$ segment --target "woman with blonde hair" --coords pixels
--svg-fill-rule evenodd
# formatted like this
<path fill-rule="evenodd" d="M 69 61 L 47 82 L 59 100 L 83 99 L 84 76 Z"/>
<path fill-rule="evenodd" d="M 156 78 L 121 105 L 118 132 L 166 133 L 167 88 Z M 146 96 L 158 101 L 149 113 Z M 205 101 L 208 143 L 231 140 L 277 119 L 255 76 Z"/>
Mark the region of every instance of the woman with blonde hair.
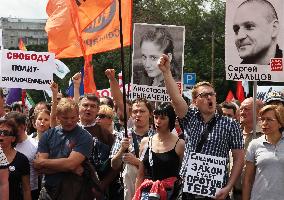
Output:
<path fill-rule="evenodd" d="M 262 131 L 263 131 L 264 135 L 259 138 L 254 140 L 250 143 L 247 151 L 245 172 L 243 180 L 243 195 L 242 193 L 243 200 L 278 200 L 283 199 L 284 193 L 284 146 L 284 136 L 283 132 L 284 128 L 284 107 L 275 105 L 266 105 L 259 112 Z"/>

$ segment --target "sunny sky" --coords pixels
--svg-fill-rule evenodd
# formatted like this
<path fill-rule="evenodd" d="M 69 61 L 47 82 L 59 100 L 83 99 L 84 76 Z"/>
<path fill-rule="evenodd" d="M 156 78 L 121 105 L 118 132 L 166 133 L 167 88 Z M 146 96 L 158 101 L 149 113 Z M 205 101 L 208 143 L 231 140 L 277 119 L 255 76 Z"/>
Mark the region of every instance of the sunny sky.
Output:
<path fill-rule="evenodd" d="M 38 19 L 46 19 L 47 17 L 45 10 L 48 0 L 1 0 L 0 9 L 0 17 L 12 17 L 19 18 Z"/>

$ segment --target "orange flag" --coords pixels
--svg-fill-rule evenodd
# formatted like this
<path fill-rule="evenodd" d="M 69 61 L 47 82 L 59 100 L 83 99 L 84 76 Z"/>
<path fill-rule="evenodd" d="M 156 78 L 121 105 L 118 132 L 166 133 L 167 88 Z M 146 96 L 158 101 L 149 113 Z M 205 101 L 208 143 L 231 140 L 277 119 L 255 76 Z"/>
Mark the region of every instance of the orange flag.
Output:
<path fill-rule="evenodd" d="M 46 11 L 49 17 L 47 21 L 45 29 L 48 35 L 48 47 L 50 52 L 54 52 L 57 58 L 63 58 L 60 55 L 64 50 L 70 48 L 68 47 L 76 46 L 78 52 L 79 50 L 82 56 L 83 54 L 80 43 L 78 40 L 78 36 L 80 37 L 83 29 L 87 26 L 105 10 L 114 0 L 102 0 L 104 1 L 92 0 L 49 0 L 48 5 L 47 3 Z M 67 54 L 63 57 L 75 57 Z M 78 20 L 74 21 L 74 15 Z"/>
<path fill-rule="evenodd" d="M 27 48 L 26 48 L 24 43 L 21 37 L 19 40 L 19 41 L 18 45 L 19 49 L 23 51 L 27 51 Z"/>
<path fill-rule="evenodd" d="M 81 35 L 84 45 L 86 49 L 86 55 L 109 51 L 120 47 L 119 19 L 118 16 L 119 12 L 118 8 L 119 8 L 118 0 L 116 0 L 106 9 L 94 20 L 93 20 L 89 26 L 85 28 Z M 47 21 L 46 30 L 48 34 L 48 43 L 49 51 L 54 52 L 57 58 L 79 57 L 84 55 L 81 49 L 80 44 L 76 37 L 76 32 L 69 27 L 73 26 L 71 21 L 70 12 L 66 9 L 61 8 L 60 11 L 54 11 Z M 132 37 L 132 0 L 123 0 L 122 3 L 123 36 L 124 42 L 124 46 L 130 45 Z M 56 2 L 58 5 L 60 1 L 62 3 L 56 7 L 66 7 L 66 4 L 64 0 L 49 0 L 47 7 L 47 11 L 50 3 L 51 2 Z M 49 29 L 53 23 L 56 23 L 56 28 Z M 68 18 L 64 24 L 61 22 L 65 20 L 63 16 L 67 16 Z M 78 16 L 80 19 L 80 14 Z"/>
<path fill-rule="evenodd" d="M 84 73 L 84 94 L 97 94 L 96 85 L 94 81 L 93 71 L 92 60 L 92 55 L 87 55 L 89 56 L 85 56 Z"/>

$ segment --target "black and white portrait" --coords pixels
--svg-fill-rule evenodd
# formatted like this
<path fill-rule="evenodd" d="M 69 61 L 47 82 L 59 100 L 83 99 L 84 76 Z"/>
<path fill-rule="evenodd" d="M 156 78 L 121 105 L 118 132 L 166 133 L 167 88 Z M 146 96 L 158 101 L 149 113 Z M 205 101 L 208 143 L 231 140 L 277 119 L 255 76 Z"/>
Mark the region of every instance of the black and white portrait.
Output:
<path fill-rule="evenodd" d="M 283 52 L 282 52 L 284 45 L 283 19 L 284 1 L 280 0 L 226 0 L 226 40 L 225 57 L 226 63 L 226 74 L 227 80 L 237 80 L 260 81 L 283 81 Z"/>
<path fill-rule="evenodd" d="M 282 17 L 280 14 L 281 7 L 283 9 L 283 1 L 279 0 L 230 0 L 226 2 L 227 4 L 226 22 L 227 43 L 226 52 L 227 58 L 230 63 L 252 64 L 265 65 L 269 65 L 271 58 L 282 58 L 283 36 L 281 39 L 281 22 L 283 23 Z"/>
<path fill-rule="evenodd" d="M 171 71 L 175 80 L 178 82 L 181 82 L 183 63 L 184 36 L 184 27 L 174 26 L 155 25 L 145 24 L 134 24 L 133 49 L 133 69 L 132 84 L 152 86 L 165 87 L 164 78 L 162 73 L 158 67 L 157 63 L 162 54 L 167 54 L 171 61 Z"/>

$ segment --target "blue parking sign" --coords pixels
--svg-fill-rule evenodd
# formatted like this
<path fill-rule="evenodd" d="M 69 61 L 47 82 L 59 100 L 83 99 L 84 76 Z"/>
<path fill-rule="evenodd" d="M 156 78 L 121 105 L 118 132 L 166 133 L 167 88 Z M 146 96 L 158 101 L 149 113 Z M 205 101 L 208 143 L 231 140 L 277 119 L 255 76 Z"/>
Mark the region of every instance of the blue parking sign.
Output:
<path fill-rule="evenodd" d="M 183 76 L 183 83 L 186 85 L 195 85 L 196 81 L 196 73 L 184 73 Z"/>

